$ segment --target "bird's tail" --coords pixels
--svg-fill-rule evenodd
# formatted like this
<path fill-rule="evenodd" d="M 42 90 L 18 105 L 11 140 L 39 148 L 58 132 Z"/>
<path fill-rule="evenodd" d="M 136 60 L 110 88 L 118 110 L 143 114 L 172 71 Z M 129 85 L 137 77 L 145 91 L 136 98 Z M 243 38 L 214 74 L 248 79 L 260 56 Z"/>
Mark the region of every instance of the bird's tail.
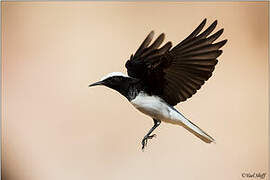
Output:
<path fill-rule="evenodd" d="M 209 135 L 201 129 L 196 125 L 190 121 L 186 119 L 185 123 L 184 121 L 183 123 L 183 127 L 196 136 L 202 140 L 207 143 L 215 142 L 215 140 Z"/>
<path fill-rule="evenodd" d="M 178 121 L 180 123 L 176 123 L 182 126 L 190 132 L 202 140 L 207 143 L 215 142 L 215 140 L 209 135 L 196 125 L 186 118 L 179 112 L 176 110 L 179 115 L 181 115 L 177 117 L 180 117 L 177 119 L 181 121 L 180 122 Z"/>

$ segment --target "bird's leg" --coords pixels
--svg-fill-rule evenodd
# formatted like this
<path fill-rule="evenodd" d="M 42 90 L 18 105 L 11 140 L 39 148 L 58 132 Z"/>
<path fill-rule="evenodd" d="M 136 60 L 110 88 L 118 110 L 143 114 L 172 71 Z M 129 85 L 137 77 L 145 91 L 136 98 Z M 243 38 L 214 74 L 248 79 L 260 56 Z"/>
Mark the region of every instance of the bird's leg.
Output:
<path fill-rule="evenodd" d="M 148 139 L 151 139 L 156 136 L 156 134 L 150 135 L 156 128 L 160 125 L 161 121 L 156 119 L 153 119 L 154 123 L 153 127 L 149 130 L 149 131 L 144 137 L 142 141 L 142 149 L 143 151 L 145 147 L 146 147 Z"/>

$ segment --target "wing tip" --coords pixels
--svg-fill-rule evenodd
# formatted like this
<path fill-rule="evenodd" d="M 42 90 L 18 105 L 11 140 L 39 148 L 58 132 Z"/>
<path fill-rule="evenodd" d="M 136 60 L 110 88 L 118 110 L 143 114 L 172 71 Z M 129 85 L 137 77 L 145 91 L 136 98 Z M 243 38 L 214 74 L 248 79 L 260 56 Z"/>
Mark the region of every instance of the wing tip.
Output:
<path fill-rule="evenodd" d="M 223 47 L 227 42 L 229 40 L 226 39 L 224 40 L 223 40 L 219 42 L 220 44 L 219 48 Z"/>
<path fill-rule="evenodd" d="M 207 22 L 207 18 L 204 18 L 201 24 L 205 24 Z"/>
<path fill-rule="evenodd" d="M 216 19 L 212 24 L 214 26 L 216 26 L 218 22 Z"/>
<path fill-rule="evenodd" d="M 222 28 L 217 32 L 220 32 L 222 34 L 224 32 L 224 28 Z"/>
<path fill-rule="evenodd" d="M 149 34 L 148 33 L 148 37 L 152 37 L 150 38 L 152 39 L 155 33 L 154 30 L 151 30 Z"/>
<path fill-rule="evenodd" d="M 223 52 L 223 50 L 217 50 L 217 57 L 221 55 Z"/>
<path fill-rule="evenodd" d="M 202 30 L 205 25 L 207 21 L 207 18 L 204 18 L 203 20 L 195 30 L 199 30 L 198 34 L 201 30 Z"/>

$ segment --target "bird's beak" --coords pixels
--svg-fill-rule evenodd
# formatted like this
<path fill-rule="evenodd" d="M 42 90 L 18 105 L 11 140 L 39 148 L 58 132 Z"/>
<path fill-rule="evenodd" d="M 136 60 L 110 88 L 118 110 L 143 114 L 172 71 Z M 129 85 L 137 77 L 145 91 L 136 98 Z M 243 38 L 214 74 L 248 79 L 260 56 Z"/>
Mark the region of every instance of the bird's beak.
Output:
<path fill-rule="evenodd" d="M 100 81 L 96 82 L 92 84 L 89 85 L 89 87 L 100 85 L 103 85 L 103 81 Z"/>

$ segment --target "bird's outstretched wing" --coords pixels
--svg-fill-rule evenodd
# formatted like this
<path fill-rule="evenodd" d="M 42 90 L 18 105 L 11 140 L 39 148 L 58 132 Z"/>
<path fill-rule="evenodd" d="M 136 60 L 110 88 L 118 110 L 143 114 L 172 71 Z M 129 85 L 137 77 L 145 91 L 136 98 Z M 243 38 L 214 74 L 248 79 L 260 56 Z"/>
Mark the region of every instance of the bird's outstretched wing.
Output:
<path fill-rule="evenodd" d="M 224 40 L 216 43 L 212 43 L 223 33 L 223 29 L 222 29 L 211 35 L 210 35 L 217 25 L 217 21 L 215 21 L 205 30 L 201 32 L 206 23 L 206 18 L 202 22 L 188 37 L 171 49 L 173 43 L 167 42 L 163 47 L 159 48 L 163 41 L 165 36 L 163 33 L 150 45 L 153 38 L 154 32 L 151 31 L 134 55 L 131 55 L 130 59 L 126 62 L 127 71 L 129 76 L 140 79 L 147 88 L 148 93 L 160 96 L 169 104 L 173 106 L 180 102 L 184 101 L 189 98 L 199 90 L 204 83 L 210 78 L 217 62 L 218 62 L 217 57 L 221 55 L 222 50 L 218 50 L 228 41 Z"/>

